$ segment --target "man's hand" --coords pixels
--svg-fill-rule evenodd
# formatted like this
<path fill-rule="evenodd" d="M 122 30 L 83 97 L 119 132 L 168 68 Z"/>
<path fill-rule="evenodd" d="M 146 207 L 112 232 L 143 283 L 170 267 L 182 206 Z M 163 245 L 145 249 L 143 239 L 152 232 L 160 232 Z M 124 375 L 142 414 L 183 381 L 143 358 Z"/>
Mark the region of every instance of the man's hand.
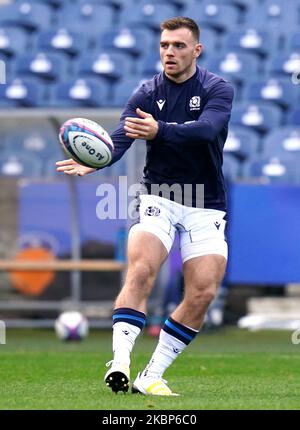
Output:
<path fill-rule="evenodd" d="M 62 172 L 68 175 L 74 175 L 83 176 L 89 173 L 93 173 L 96 169 L 90 167 L 84 166 L 76 162 L 75 160 L 71 159 L 65 159 L 67 160 L 57 161 L 56 164 L 56 169 L 58 172 Z"/>
<path fill-rule="evenodd" d="M 156 137 L 158 130 L 158 124 L 151 114 L 142 111 L 141 109 L 137 108 L 136 111 L 140 118 L 130 117 L 125 117 L 125 123 L 124 128 L 126 132 L 126 136 L 135 139 L 139 139 L 152 140 Z"/>

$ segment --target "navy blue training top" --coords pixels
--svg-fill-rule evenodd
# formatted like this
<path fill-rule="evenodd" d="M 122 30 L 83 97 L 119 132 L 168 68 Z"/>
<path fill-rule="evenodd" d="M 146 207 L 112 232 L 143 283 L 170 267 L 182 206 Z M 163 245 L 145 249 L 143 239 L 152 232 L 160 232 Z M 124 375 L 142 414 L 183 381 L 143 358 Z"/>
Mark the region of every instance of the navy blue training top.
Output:
<path fill-rule="evenodd" d="M 184 184 L 193 184 L 193 197 L 191 206 L 198 206 L 194 193 L 196 184 L 204 184 L 204 207 L 219 210 L 226 210 L 226 195 L 224 179 L 222 171 L 223 155 L 223 148 L 227 137 L 233 97 L 233 89 L 231 84 L 220 77 L 198 66 L 195 74 L 187 80 L 181 83 L 176 83 L 168 78 L 163 72 L 157 74 L 150 80 L 144 83 L 132 96 L 127 103 L 121 116 L 119 125 L 111 135 L 114 145 L 113 159 L 110 165 L 118 161 L 135 140 L 125 136 L 124 123 L 127 116 L 137 117 L 136 107 L 151 114 L 158 123 L 158 132 L 154 140 L 147 141 L 147 152 L 142 181 L 151 193 L 150 184 L 179 184 L 184 190 Z"/>

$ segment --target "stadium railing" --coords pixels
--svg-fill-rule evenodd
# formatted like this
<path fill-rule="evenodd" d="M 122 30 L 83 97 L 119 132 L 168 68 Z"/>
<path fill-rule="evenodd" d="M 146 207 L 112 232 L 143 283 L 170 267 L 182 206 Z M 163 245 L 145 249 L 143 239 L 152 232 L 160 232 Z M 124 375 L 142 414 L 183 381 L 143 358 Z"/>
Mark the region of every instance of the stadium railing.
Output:
<path fill-rule="evenodd" d="M 47 270 L 54 271 L 101 271 L 123 271 L 125 267 L 125 263 L 120 262 L 115 260 L 108 260 L 107 259 L 101 260 L 89 259 L 79 260 L 62 260 L 56 259 L 49 261 L 28 261 L 30 260 L 23 261 L 11 259 L 0 259 L 0 271 L 43 271 Z"/>

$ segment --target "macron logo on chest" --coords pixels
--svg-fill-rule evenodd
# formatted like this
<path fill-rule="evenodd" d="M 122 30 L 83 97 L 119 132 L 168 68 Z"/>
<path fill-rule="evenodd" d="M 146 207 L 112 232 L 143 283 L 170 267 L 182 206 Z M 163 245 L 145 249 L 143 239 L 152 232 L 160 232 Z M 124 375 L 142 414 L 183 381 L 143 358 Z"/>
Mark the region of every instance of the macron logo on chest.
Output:
<path fill-rule="evenodd" d="M 163 100 L 161 99 L 157 101 L 156 102 L 158 106 L 160 111 L 162 110 L 166 101 L 167 100 Z"/>

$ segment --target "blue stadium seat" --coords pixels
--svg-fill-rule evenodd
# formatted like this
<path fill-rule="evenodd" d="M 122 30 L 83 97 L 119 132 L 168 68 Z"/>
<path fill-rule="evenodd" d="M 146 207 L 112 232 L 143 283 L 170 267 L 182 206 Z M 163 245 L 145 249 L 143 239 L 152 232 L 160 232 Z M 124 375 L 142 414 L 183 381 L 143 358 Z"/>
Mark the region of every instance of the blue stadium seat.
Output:
<path fill-rule="evenodd" d="M 126 103 L 131 95 L 145 82 L 145 78 L 139 81 L 135 78 L 125 78 L 123 79 L 113 86 L 113 95 L 114 93 L 113 99 L 110 104 L 110 106 L 117 107 L 121 107 L 123 108 Z"/>
<path fill-rule="evenodd" d="M 214 0 L 214 3 L 218 3 L 228 5 L 226 4 L 237 7 L 242 12 L 244 12 L 250 8 L 248 7 L 261 0 Z M 193 2 L 196 0 L 192 0 Z"/>
<path fill-rule="evenodd" d="M 299 183 L 299 159 L 295 159 L 288 154 L 286 155 L 265 157 L 257 156 L 250 160 L 244 163 L 243 170 L 243 176 L 252 180 L 254 179 L 262 183 L 290 183 L 295 184 Z"/>
<path fill-rule="evenodd" d="M 216 54 L 212 58 L 208 60 L 206 66 L 210 71 L 219 75 L 230 81 L 241 85 L 244 81 L 246 82 L 249 76 L 255 76 L 259 73 L 260 69 L 260 62 L 258 58 L 254 55 L 249 53 L 245 53 L 237 51 L 229 51 L 222 54 Z"/>
<path fill-rule="evenodd" d="M 0 101 L 8 101 L 12 106 L 19 107 L 26 107 L 45 106 L 46 102 L 46 89 L 45 85 L 41 83 L 38 79 L 26 78 L 24 79 L 18 78 L 12 80 L 8 80 L 7 85 L 0 85 Z"/>
<path fill-rule="evenodd" d="M 248 158 L 252 155 L 258 153 L 259 149 L 259 142 L 260 140 L 256 132 L 250 129 L 246 129 L 240 126 L 232 126 L 230 125 L 227 139 L 224 148 L 224 154 L 231 154 L 242 161 Z"/>
<path fill-rule="evenodd" d="M 235 27 L 238 25 L 240 12 L 235 6 L 228 4 L 224 4 L 220 2 L 211 0 L 206 0 L 202 5 L 196 0 L 194 2 L 189 4 L 182 12 L 183 16 L 188 16 L 193 18 L 196 22 L 200 24 L 200 28 L 204 25 L 210 27 L 215 30 L 220 32 L 227 31 L 233 27 Z"/>
<path fill-rule="evenodd" d="M 222 169 L 224 177 L 227 182 L 233 182 L 237 180 L 237 179 L 241 177 L 241 164 L 237 159 L 233 157 L 229 154 L 225 153 L 223 157 L 223 162 Z"/>
<path fill-rule="evenodd" d="M 299 51 L 295 50 L 294 51 L 281 53 L 280 51 L 266 61 L 266 70 L 270 75 L 285 76 L 290 77 L 294 73 L 300 72 L 300 55 Z"/>
<path fill-rule="evenodd" d="M 54 84 L 51 92 L 51 96 L 49 104 L 52 106 L 61 107 L 65 107 L 69 106 L 74 107 L 94 107 L 105 106 L 108 104 L 109 92 L 109 87 L 104 80 L 100 80 L 99 78 L 87 78 L 85 79 L 75 79 L 65 82 L 61 82 Z"/>
<path fill-rule="evenodd" d="M 161 3 L 157 3 L 145 0 L 142 0 L 137 7 L 136 3 L 130 3 L 123 8 L 120 14 L 120 27 L 143 28 L 148 28 L 156 31 L 160 30 L 160 26 L 161 22 L 169 18 L 173 17 L 177 15 L 177 11 L 176 7 L 171 4 Z"/>
<path fill-rule="evenodd" d="M 64 79 L 69 74 L 70 62 L 66 55 L 62 53 L 58 53 L 38 51 L 34 54 L 30 54 L 22 55 L 17 58 L 15 62 L 15 70 L 17 74 L 27 75 L 44 79 L 47 81 L 48 80 Z"/>
<path fill-rule="evenodd" d="M 39 123 L 22 125 L 16 130 L 10 132 L 7 138 L 6 148 L 7 148 L 11 151 L 15 151 L 21 154 L 26 154 L 36 156 L 40 159 L 45 160 L 54 155 L 60 154 L 60 149 L 58 141 L 57 132 L 44 120 L 40 120 Z"/>
<path fill-rule="evenodd" d="M 300 162 L 300 125 L 297 126 L 285 126 L 272 130 L 263 140 L 263 149 L 262 153 L 266 156 L 280 156 L 287 153 L 293 155 L 297 155 Z"/>
<path fill-rule="evenodd" d="M 233 108 L 230 123 L 232 125 L 237 125 L 249 128 L 260 133 L 265 133 L 269 131 L 273 128 L 281 125 L 282 117 L 282 113 L 280 108 L 276 106 L 273 106 L 266 102 L 256 102 L 251 103 L 247 102 L 243 102 L 241 103 L 236 103 Z"/>
<path fill-rule="evenodd" d="M 145 30 L 140 29 L 136 30 L 127 28 L 124 28 L 120 30 L 115 30 L 104 32 L 98 40 L 99 49 L 111 50 L 128 53 L 134 56 L 139 56 L 144 54 L 146 46 L 148 51 L 154 47 L 154 38 L 151 31 L 144 29 Z"/>
<path fill-rule="evenodd" d="M 269 101 L 274 103 L 285 109 L 293 106 L 296 102 L 298 94 L 297 89 L 292 84 L 291 80 L 287 78 L 281 78 L 277 79 L 271 78 L 269 79 L 251 80 L 246 83 L 245 90 L 245 96 L 248 100 L 252 101 Z"/>
<path fill-rule="evenodd" d="M 287 38 L 287 44 L 286 44 L 288 49 L 294 51 L 299 52 L 300 48 L 300 33 L 299 29 L 295 31 L 293 31 L 291 30 Z"/>
<path fill-rule="evenodd" d="M 206 56 L 209 60 L 211 57 L 211 53 L 214 52 L 220 48 L 220 39 L 218 35 L 215 31 L 210 28 L 203 26 L 202 25 L 200 32 L 200 41 L 202 45 L 202 49 L 201 58 L 206 58 Z"/>
<path fill-rule="evenodd" d="M 155 52 L 151 52 L 151 53 L 143 57 L 142 58 L 138 65 L 138 72 L 143 76 L 150 76 L 157 73 L 161 72 L 163 69 L 160 58 L 159 52 L 153 53 Z"/>
<path fill-rule="evenodd" d="M 42 172 L 42 163 L 40 159 L 36 156 L 32 154 L 29 155 L 15 151 L 8 151 L 0 155 L 0 175 L 10 177 L 39 177 Z"/>
<path fill-rule="evenodd" d="M 75 0 L 30 0 L 31 3 L 45 4 L 49 6 L 54 10 L 55 10 L 63 6 L 64 3 L 70 2 L 70 3 L 74 1 Z M 22 3 L 26 0 L 13 0 L 17 3 Z M 98 1 L 100 0 L 95 0 Z"/>
<path fill-rule="evenodd" d="M 94 53 L 85 53 L 77 59 L 75 67 L 76 71 L 81 75 L 92 76 L 98 76 L 112 80 L 118 80 L 122 77 L 134 72 L 135 65 L 130 55 L 120 52 L 98 51 Z"/>
<path fill-rule="evenodd" d="M 295 108 L 297 109 L 293 109 L 288 113 L 287 118 L 287 124 L 289 125 L 293 125 L 300 126 L 300 108 Z"/>
<path fill-rule="evenodd" d="M 279 40 L 279 36 L 266 30 L 257 30 L 254 25 L 252 27 L 248 27 L 242 30 L 231 31 L 224 35 L 224 45 L 225 49 L 230 50 L 240 50 L 244 52 L 253 52 L 258 55 L 266 56 L 274 52 L 274 50 L 278 48 Z"/>
<path fill-rule="evenodd" d="M 217 0 L 221 2 L 233 4 L 238 7 L 243 11 L 246 11 L 251 5 L 260 0 Z"/>
<path fill-rule="evenodd" d="M 28 36 L 26 31 L 20 28 L 14 27 L 3 27 L 0 22 L 0 54 L 5 55 L 9 57 L 17 55 L 27 51 L 28 46 Z"/>
<path fill-rule="evenodd" d="M 1 110 L 4 111 L 8 109 L 6 108 L 14 108 L 16 107 L 16 103 L 15 102 L 11 100 L 1 99 L 1 96 L 0 99 L 0 112 Z"/>
<path fill-rule="evenodd" d="M 52 19 L 52 10 L 50 6 L 46 4 L 37 3 L 37 2 L 32 3 L 28 1 L 18 1 L 18 2 L 6 5 L 1 5 L 0 21 L 0 25 L 13 26 L 18 26 L 23 28 L 29 31 L 34 31 L 38 29 L 42 29 L 47 28 L 50 26 Z"/>
<path fill-rule="evenodd" d="M 65 27 L 70 31 L 78 32 L 82 34 L 94 35 L 99 34 L 106 30 L 108 30 L 114 26 L 114 11 L 112 6 L 98 4 L 94 2 L 75 3 L 71 3 L 67 3 L 60 9 L 56 25 L 58 28 Z"/>
<path fill-rule="evenodd" d="M 70 55 L 76 55 L 88 49 L 88 45 L 89 41 L 87 37 L 84 33 L 70 31 L 66 28 L 63 27 L 56 30 L 51 30 L 43 31 L 38 33 L 36 41 L 37 49 L 42 50 L 46 50 L 66 53 Z"/>
<path fill-rule="evenodd" d="M 89 4 L 93 3 L 94 4 L 107 5 L 113 7 L 121 7 L 122 5 L 123 4 L 127 2 L 125 1 L 132 1 L 130 0 L 77 0 L 80 5 Z M 68 0 L 72 3 L 74 1 L 72 0 Z M 64 1 L 66 0 L 62 0 Z"/>
<path fill-rule="evenodd" d="M 151 1 L 149 0 L 149 3 L 169 4 L 170 4 L 180 9 L 188 4 L 194 0 L 151 0 Z M 123 0 L 124 3 L 125 0 Z"/>
<path fill-rule="evenodd" d="M 234 96 L 233 103 L 235 104 L 239 102 L 243 101 L 243 95 L 242 88 L 243 88 L 241 84 L 239 84 L 235 81 L 228 78 L 227 80 L 230 82 L 233 88 L 234 92 Z"/>
<path fill-rule="evenodd" d="M 55 9 L 60 7 L 67 2 L 72 2 L 72 0 L 29 0 L 34 3 L 34 2 L 41 3 L 45 3 L 49 5 Z M 18 2 L 24 2 L 24 0 L 15 0 Z M 98 1 L 100 0 L 96 0 Z"/>
<path fill-rule="evenodd" d="M 259 29 L 267 29 L 271 31 L 275 30 L 276 32 L 284 30 L 288 28 L 295 27 L 298 23 L 298 13 L 297 9 L 298 5 L 295 1 L 279 0 L 263 0 L 265 1 L 260 3 L 254 2 L 251 6 L 246 12 L 244 17 L 245 21 L 248 25 L 253 25 Z"/>
<path fill-rule="evenodd" d="M 8 145 L 7 134 L 5 131 L 5 130 L 2 129 L 1 131 L 0 148 L 1 153 L 5 150 Z M 1 104 L 0 107 L 1 109 Z"/>
<path fill-rule="evenodd" d="M 134 1 L 136 0 L 78 0 L 78 1 L 80 5 L 93 3 L 94 4 L 108 5 L 108 6 L 112 7 L 117 11 L 118 11 L 124 7 L 129 3 Z M 74 1 L 72 0 L 68 0 L 72 2 Z"/>

